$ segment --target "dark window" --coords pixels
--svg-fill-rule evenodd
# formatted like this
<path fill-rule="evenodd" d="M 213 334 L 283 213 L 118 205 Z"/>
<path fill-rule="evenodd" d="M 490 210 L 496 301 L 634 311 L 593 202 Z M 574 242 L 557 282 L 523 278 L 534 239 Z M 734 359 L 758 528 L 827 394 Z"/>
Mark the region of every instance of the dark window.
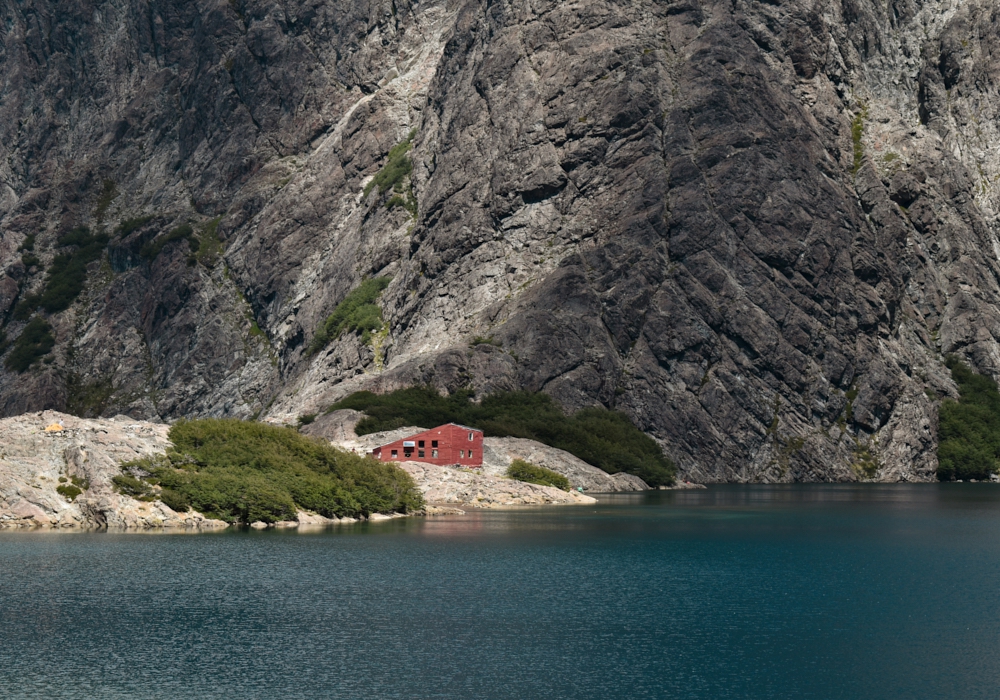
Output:
<path fill-rule="evenodd" d="M 391 452 L 391 456 L 392 458 L 396 458 L 398 455 L 398 451 L 396 450 L 392 450 Z"/>
<path fill-rule="evenodd" d="M 421 448 L 425 447 L 425 441 L 421 440 L 419 441 L 418 442 L 418 447 Z"/>
<path fill-rule="evenodd" d="M 471 450 L 469 450 L 468 455 L 469 459 L 472 459 L 473 457 L 473 451 Z"/>
<path fill-rule="evenodd" d="M 438 442 L 437 440 L 433 440 L 431 444 L 432 447 L 434 448 L 438 447 Z"/>
<path fill-rule="evenodd" d="M 408 458 L 411 456 L 412 452 L 408 450 L 406 451 L 404 451 L 404 457 Z"/>
<path fill-rule="evenodd" d="M 425 452 L 423 449 L 419 449 L 421 450 L 418 450 L 418 457 L 422 458 L 425 457 Z"/>

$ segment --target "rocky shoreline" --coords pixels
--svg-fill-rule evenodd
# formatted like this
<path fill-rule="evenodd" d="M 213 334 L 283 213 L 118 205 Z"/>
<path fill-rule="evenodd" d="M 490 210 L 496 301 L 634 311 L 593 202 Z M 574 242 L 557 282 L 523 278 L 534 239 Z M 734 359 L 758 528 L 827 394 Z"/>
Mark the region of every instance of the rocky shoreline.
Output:
<path fill-rule="evenodd" d="M 23 528 L 74 529 L 97 528 L 140 530 L 219 530 L 230 525 L 193 511 L 178 513 L 159 501 L 145 502 L 115 492 L 112 481 L 123 462 L 164 452 L 168 446 L 168 425 L 135 420 L 121 415 L 108 419 L 83 419 L 50 410 L 0 419 L 0 529 Z M 598 501 L 582 491 L 634 491 L 649 488 L 639 478 L 623 474 L 609 475 L 560 450 L 528 440 L 490 438 L 486 446 L 484 468 L 475 471 L 413 462 L 403 462 L 399 466 L 414 478 L 428 505 L 423 511 L 409 515 L 464 515 L 464 508 L 489 509 L 547 505 L 589 505 Z M 528 459 L 568 476 L 572 487 L 570 491 L 516 481 L 502 475 L 513 458 Z M 327 421 L 308 432 L 327 439 L 323 430 L 334 430 L 333 443 L 341 448 L 361 452 L 388 438 L 386 433 L 358 438 L 343 426 L 331 427 L 336 421 Z M 359 522 L 354 518 L 337 519 L 300 511 L 295 519 L 269 525 L 262 522 L 249 524 L 257 530 L 269 527 L 311 529 Z M 367 519 L 373 522 L 408 516 L 400 514 L 373 514 Z"/>

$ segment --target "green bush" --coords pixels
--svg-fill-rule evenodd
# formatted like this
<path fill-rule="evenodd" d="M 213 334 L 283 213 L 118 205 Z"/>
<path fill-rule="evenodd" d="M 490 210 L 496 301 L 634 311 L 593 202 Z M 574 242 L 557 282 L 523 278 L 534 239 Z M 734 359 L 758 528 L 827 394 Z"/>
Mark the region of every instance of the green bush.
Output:
<path fill-rule="evenodd" d="M 84 491 L 74 484 L 61 484 L 56 487 L 56 491 L 71 502 Z"/>
<path fill-rule="evenodd" d="M 36 234 L 29 234 L 18 248 L 18 252 L 33 251 L 35 243 L 36 238 Z"/>
<path fill-rule="evenodd" d="M 112 480 L 114 489 L 119 493 L 136 499 L 147 500 L 152 497 L 153 491 L 149 484 L 129 474 L 123 474 L 113 477 Z"/>
<path fill-rule="evenodd" d="M 362 342 L 368 343 L 372 332 L 380 329 L 383 324 L 381 308 L 375 303 L 380 295 L 391 281 L 391 277 L 380 277 L 365 280 L 342 300 L 317 332 L 307 350 L 307 355 L 314 354 L 345 332 L 362 332 Z"/>
<path fill-rule="evenodd" d="M 947 399 L 942 402 L 939 414 L 938 479 L 944 481 L 959 479 L 986 479 L 998 471 L 1000 456 L 1000 392 L 992 379 L 975 373 L 957 358 L 951 355 L 946 362 L 959 389 L 959 401 Z"/>
<path fill-rule="evenodd" d="M 58 239 L 59 247 L 75 247 L 75 249 L 56 255 L 47 272 L 44 291 L 37 303 L 49 313 L 56 313 L 69 307 L 83 289 L 86 279 L 86 266 L 101 257 L 109 239 L 105 234 L 91 234 L 86 227 L 78 227 Z"/>
<path fill-rule="evenodd" d="M 35 362 L 50 352 L 56 343 L 51 331 L 51 327 L 45 319 L 36 315 L 27 325 L 15 342 L 13 348 L 5 360 L 5 367 L 9 370 L 19 373 L 23 373 Z"/>
<path fill-rule="evenodd" d="M 423 507 L 422 498 L 409 475 L 393 465 L 332 448 L 324 442 L 301 435 L 294 429 L 234 420 L 207 419 L 179 422 L 170 429 L 169 436 L 174 448 L 164 457 L 122 464 L 124 472 L 138 472 L 146 482 L 156 482 L 162 487 L 161 500 L 176 511 L 190 507 L 209 516 L 232 522 L 276 521 L 294 518 L 298 509 L 311 510 L 327 517 L 366 516 L 376 512 L 407 512 Z"/>
<path fill-rule="evenodd" d="M 189 497 L 183 493 L 170 489 L 163 489 L 160 494 L 160 500 L 171 509 L 179 513 L 187 512 L 191 506 Z"/>
<path fill-rule="evenodd" d="M 120 238 L 124 238 L 154 219 L 156 217 L 147 215 L 124 220 L 115 228 L 115 235 Z"/>
<path fill-rule="evenodd" d="M 564 476 L 556 472 L 530 463 L 520 459 L 515 459 L 508 468 L 506 473 L 508 477 L 523 482 L 546 486 L 552 486 L 567 491 L 570 487 L 569 480 Z"/>
<path fill-rule="evenodd" d="M 416 133 L 416 129 L 412 129 L 405 140 L 394 146 L 390 149 L 387 162 L 370 182 L 365 186 L 363 194 L 366 198 L 374 187 L 378 187 L 381 195 L 391 188 L 399 193 L 403 193 L 402 184 L 404 179 L 411 174 L 413 165 L 408 153 L 412 146 L 412 142 Z"/>
<path fill-rule="evenodd" d="M 141 248 L 140 255 L 150 261 L 154 260 L 166 245 L 179 240 L 187 240 L 193 254 L 199 249 L 199 244 L 198 240 L 195 236 L 193 227 L 189 224 L 184 224 L 173 229 L 165 235 L 148 242 Z"/>
<path fill-rule="evenodd" d="M 625 472 L 638 476 L 651 486 L 668 485 L 674 482 L 675 466 L 665 457 L 657 443 L 635 427 L 624 414 L 599 408 L 584 409 L 568 417 L 547 394 L 528 392 L 503 392 L 486 396 L 479 405 L 471 401 L 473 392 L 461 391 L 444 398 L 431 387 L 413 387 L 382 395 L 360 391 L 331 406 L 328 411 L 345 408 L 361 411 L 368 415 L 357 424 L 355 430 L 360 435 L 412 425 L 431 427 L 452 422 L 482 429 L 487 436 L 528 438 L 564 450 L 609 473 Z"/>

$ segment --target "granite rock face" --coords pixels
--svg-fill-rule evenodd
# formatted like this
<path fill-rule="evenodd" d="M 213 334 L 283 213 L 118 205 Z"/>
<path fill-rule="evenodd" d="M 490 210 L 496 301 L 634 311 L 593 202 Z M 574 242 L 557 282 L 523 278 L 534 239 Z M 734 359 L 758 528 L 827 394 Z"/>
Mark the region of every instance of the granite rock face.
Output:
<path fill-rule="evenodd" d="M 177 528 L 214 529 L 227 527 L 227 523 L 206 518 L 197 512 L 177 513 L 161 502 L 142 502 L 115 492 L 111 479 L 121 473 L 119 465 L 123 462 L 163 452 L 168 444 L 167 435 L 168 426 L 135 421 L 124 416 L 108 420 L 86 420 L 53 411 L 43 411 L 0 420 L 0 527 L 86 528 L 91 527 L 142 529 Z M 83 491 L 71 499 L 56 489 L 73 484 Z"/>
<path fill-rule="evenodd" d="M 58 343 L 50 357 L 23 374 L 0 370 L 0 410 L 9 415 L 44 408 L 141 418 L 258 415 L 289 423 L 361 388 L 382 391 L 425 381 L 442 388 L 545 390 L 570 410 L 600 405 L 626 412 L 695 481 L 928 480 L 934 475 L 938 402 L 956 393 L 942 358 L 954 352 L 984 372 L 1000 378 L 1000 113 L 1000 11 L 988 0 L 787 0 L 679 0 L 663 3 L 435 0 L 424 2 L 184 2 L 27 0 L 0 4 L 0 309 L 8 342 L 24 329 L 13 308 L 43 287 L 61 235 L 81 224 L 113 235 L 106 257 L 90 265 L 86 289 L 68 310 L 47 314 Z M 387 327 L 368 344 L 348 333 L 311 356 L 305 351 L 322 321 L 365 276 L 393 277 L 380 302 Z M 386 206 L 394 192 L 365 187 L 411 131 L 413 171 L 399 186 L 417 207 Z M 200 234 L 200 248 L 180 237 L 150 259 L 143 246 L 187 221 Z M 33 235 L 35 261 L 17 250 Z M 217 230 L 221 250 L 212 253 L 210 230 Z"/>
<path fill-rule="evenodd" d="M 518 506 L 561 505 L 590 505 L 597 503 L 597 499 L 575 491 L 563 491 L 554 487 L 536 485 L 456 468 L 416 462 L 401 462 L 399 467 L 410 474 L 422 492 L 427 503 L 436 506 L 458 505 L 477 508 L 490 509 Z"/>
<path fill-rule="evenodd" d="M 627 473 L 610 474 L 581 460 L 568 452 L 529 439 L 513 438 L 484 438 L 483 472 L 491 476 L 503 477 L 514 459 L 521 459 L 530 463 L 556 472 L 564 476 L 569 480 L 571 488 L 597 492 L 645 491 L 650 487 L 639 477 Z"/>

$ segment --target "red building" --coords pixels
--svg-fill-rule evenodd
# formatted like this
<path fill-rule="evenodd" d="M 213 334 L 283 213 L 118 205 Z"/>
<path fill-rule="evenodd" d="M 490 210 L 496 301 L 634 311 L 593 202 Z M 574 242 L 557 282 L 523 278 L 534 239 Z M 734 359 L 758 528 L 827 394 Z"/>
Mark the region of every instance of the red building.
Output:
<path fill-rule="evenodd" d="M 483 432 L 473 428 L 450 423 L 376 448 L 371 452 L 374 457 L 384 462 L 397 461 L 415 461 L 443 465 L 459 465 L 467 467 L 481 467 L 483 459 Z"/>

